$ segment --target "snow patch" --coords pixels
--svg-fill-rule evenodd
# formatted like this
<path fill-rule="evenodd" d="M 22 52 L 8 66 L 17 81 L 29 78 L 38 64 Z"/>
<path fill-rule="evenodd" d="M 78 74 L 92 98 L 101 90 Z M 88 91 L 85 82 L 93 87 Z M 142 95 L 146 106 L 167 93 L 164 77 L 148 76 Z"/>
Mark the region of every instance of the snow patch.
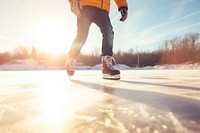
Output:
<path fill-rule="evenodd" d="M 27 59 L 21 60 L 23 59 L 14 60 L 10 62 L 6 63 L 2 65 L 0 65 L 0 71 L 15 71 L 32 70 L 58 70 L 63 69 L 64 71 L 65 67 L 63 66 L 64 67 L 59 67 L 51 66 L 47 63 L 49 62 L 45 60 L 35 60 L 31 58 Z M 186 64 L 170 65 L 159 65 L 143 67 L 130 67 L 124 64 L 119 64 L 115 66 L 114 67 L 120 70 L 193 70 L 200 69 L 200 63 L 190 64 L 192 63 L 184 63 Z M 101 70 L 102 66 L 101 64 L 97 64 L 99 65 L 91 66 L 81 66 L 81 65 L 76 67 L 77 70 Z"/>

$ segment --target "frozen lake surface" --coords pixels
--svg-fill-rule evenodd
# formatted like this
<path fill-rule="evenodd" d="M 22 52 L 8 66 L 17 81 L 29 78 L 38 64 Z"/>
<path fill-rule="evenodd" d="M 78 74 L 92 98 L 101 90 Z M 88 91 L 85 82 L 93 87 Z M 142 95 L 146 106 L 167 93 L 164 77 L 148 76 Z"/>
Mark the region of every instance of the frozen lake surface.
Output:
<path fill-rule="evenodd" d="M 107 80 L 102 79 L 101 71 L 97 70 L 91 71 L 78 70 L 70 81 L 68 78 L 65 71 L 0 71 L 0 133 L 67 133 L 115 133 L 175 133 L 196 133 L 200 131 L 200 70 L 127 70 L 121 71 L 121 80 L 117 81 Z"/>

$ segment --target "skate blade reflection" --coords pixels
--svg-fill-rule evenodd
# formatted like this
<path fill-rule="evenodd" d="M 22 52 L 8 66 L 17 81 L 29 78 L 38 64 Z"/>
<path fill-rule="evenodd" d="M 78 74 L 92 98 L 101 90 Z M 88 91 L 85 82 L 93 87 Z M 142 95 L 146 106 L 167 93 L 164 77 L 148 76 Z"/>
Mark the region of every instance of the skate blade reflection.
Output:
<path fill-rule="evenodd" d="M 119 80 L 120 78 L 120 74 L 114 75 L 107 74 L 103 74 L 103 79 L 114 80 Z"/>

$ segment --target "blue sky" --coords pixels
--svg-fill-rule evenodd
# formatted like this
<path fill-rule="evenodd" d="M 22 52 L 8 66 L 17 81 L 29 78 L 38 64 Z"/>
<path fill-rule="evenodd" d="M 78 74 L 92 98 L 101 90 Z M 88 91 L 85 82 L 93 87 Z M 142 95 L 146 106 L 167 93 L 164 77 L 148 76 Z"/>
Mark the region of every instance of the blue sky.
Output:
<path fill-rule="evenodd" d="M 115 34 L 114 41 L 114 52 L 119 50 L 126 51 L 131 48 L 141 51 L 150 51 L 155 50 L 166 40 L 185 35 L 187 33 L 200 33 L 200 0 L 127 0 L 129 6 L 128 19 L 124 22 L 119 22 L 119 14 L 112 0 L 110 15 Z M 68 51 L 71 44 L 76 34 L 76 17 L 71 12 L 67 0 L 15 0 L 0 0 L 0 52 L 6 51 L 10 51 L 18 45 L 28 47 L 35 46 L 42 49 L 53 52 Z M 84 47 L 83 46 L 82 52 L 90 53 L 91 52 L 100 52 L 101 44 L 101 34 L 98 27 L 93 24 L 90 30 L 89 36 Z"/>

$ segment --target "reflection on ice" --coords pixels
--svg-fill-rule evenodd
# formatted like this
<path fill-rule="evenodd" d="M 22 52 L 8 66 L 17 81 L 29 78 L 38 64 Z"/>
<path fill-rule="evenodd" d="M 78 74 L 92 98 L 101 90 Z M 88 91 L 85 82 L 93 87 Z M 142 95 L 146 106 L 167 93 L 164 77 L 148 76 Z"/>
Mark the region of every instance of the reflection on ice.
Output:
<path fill-rule="evenodd" d="M 40 92 L 39 101 L 39 109 L 41 109 L 42 116 L 46 118 L 47 119 L 47 123 L 54 125 L 58 125 L 62 123 L 66 116 L 62 116 L 65 115 L 71 115 L 72 112 L 68 109 L 65 107 L 70 107 L 68 102 L 70 99 L 70 97 L 65 95 L 67 94 L 65 92 L 64 94 L 64 89 L 61 88 L 57 89 L 57 88 L 53 86 L 49 87 L 42 88 Z"/>
<path fill-rule="evenodd" d="M 44 121 L 45 126 L 49 126 L 47 127 L 53 130 L 54 129 L 56 133 L 57 131 L 58 130 L 62 130 L 64 126 L 66 121 L 71 118 L 74 117 L 74 114 L 77 109 L 77 104 L 76 104 L 80 99 L 74 97 L 74 92 L 68 89 L 72 89 L 69 82 L 66 78 L 67 77 L 62 77 L 61 79 L 57 79 L 56 73 L 49 78 L 49 75 L 45 75 L 48 77 L 43 77 L 41 78 L 46 79 L 45 82 L 43 82 L 38 92 L 38 103 L 37 105 L 40 112 L 41 113 L 40 116 Z"/>

